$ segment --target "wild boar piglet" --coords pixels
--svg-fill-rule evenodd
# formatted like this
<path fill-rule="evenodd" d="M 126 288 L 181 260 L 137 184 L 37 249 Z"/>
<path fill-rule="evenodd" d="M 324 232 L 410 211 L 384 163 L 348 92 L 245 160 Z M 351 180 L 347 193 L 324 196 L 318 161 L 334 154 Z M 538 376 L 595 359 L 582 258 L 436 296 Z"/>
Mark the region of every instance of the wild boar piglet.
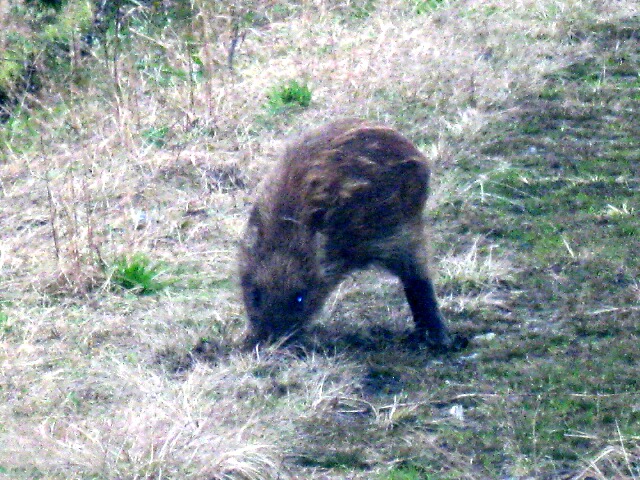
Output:
<path fill-rule="evenodd" d="M 427 160 L 412 143 L 394 129 L 356 119 L 343 119 L 311 131 L 289 145 L 273 170 L 260 184 L 240 250 L 240 279 L 248 320 L 247 346 L 300 332 L 321 308 L 327 297 L 349 272 L 376 264 L 393 273 L 401 280 L 415 323 L 414 337 L 438 349 L 451 348 L 452 341 L 441 315 L 428 269 L 423 212 L 428 193 L 430 171 Z"/>

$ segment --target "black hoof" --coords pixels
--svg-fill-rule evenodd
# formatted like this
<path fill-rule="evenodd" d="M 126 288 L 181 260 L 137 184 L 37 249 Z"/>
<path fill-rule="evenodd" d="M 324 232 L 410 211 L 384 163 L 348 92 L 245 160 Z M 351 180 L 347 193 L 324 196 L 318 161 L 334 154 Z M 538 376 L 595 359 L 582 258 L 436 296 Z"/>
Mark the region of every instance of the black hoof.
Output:
<path fill-rule="evenodd" d="M 469 344 L 468 338 L 461 335 L 448 336 L 436 340 L 425 335 L 424 332 L 414 331 L 409 336 L 407 340 L 408 344 L 413 347 L 426 347 L 436 353 L 450 353 L 459 351 L 465 349 Z"/>

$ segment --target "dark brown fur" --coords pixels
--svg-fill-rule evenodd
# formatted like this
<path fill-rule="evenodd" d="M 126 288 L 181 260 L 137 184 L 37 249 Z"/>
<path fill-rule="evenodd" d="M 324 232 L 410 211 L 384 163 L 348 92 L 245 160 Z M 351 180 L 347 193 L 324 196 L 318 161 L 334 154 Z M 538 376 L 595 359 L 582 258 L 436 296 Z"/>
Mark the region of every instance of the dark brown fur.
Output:
<path fill-rule="evenodd" d="M 271 176 L 264 180 L 252 210 L 240 255 L 240 271 L 244 300 L 249 320 L 249 345 L 297 332 L 320 310 L 327 296 L 349 272 L 376 263 L 400 277 L 416 324 L 415 337 L 428 341 L 438 348 L 450 347 L 451 341 L 439 310 L 427 269 L 425 237 L 422 211 L 427 198 L 430 171 L 426 159 L 408 140 L 391 128 L 353 119 L 334 122 L 308 133 L 289 146 Z"/>

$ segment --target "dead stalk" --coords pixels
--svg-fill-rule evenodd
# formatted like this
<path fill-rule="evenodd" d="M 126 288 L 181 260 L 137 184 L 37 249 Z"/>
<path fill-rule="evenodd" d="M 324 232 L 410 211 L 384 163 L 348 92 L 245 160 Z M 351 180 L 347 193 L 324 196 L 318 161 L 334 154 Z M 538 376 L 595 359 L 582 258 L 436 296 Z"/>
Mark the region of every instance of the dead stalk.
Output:
<path fill-rule="evenodd" d="M 56 260 L 59 264 L 60 260 L 60 250 L 58 233 L 56 225 L 57 211 L 53 198 L 50 186 L 49 177 L 48 179 L 48 173 L 44 175 L 47 192 L 48 205 L 49 213 L 50 225 L 52 236 L 54 243 L 54 249 Z"/>

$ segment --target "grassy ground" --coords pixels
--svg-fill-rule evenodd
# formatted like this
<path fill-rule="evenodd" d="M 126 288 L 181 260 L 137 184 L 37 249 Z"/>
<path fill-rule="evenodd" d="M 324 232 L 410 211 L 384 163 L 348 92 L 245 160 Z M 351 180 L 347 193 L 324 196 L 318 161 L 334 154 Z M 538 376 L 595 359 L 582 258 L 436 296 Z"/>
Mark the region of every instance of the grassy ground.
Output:
<path fill-rule="evenodd" d="M 476 478 L 640 478 L 640 139 L 640 22 L 636 2 L 560 1 L 546 0 L 497 3 L 478 0 L 444 2 L 381 0 L 373 2 L 280 3 L 251 25 L 235 53 L 233 74 L 227 71 L 230 36 L 211 4 L 196 1 L 198 17 L 185 25 L 137 21 L 123 38 L 90 56 L 80 82 L 49 85 L 0 127 L 0 478 L 158 478 L 255 479 L 286 478 L 402 480 Z M 435 182 L 429 206 L 436 284 L 452 330 L 473 338 L 467 350 L 446 356 L 411 350 L 401 341 L 412 325 L 398 282 L 380 272 L 363 272 L 343 283 L 309 331 L 302 349 L 265 349 L 249 355 L 234 347 L 245 326 L 235 273 L 235 254 L 255 185 L 272 163 L 286 136 L 336 116 L 357 115 L 396 125 L 435 161 Z M 308 85 L 312 103 L 288 108 L 268 97 L 292 79 Z"/>

